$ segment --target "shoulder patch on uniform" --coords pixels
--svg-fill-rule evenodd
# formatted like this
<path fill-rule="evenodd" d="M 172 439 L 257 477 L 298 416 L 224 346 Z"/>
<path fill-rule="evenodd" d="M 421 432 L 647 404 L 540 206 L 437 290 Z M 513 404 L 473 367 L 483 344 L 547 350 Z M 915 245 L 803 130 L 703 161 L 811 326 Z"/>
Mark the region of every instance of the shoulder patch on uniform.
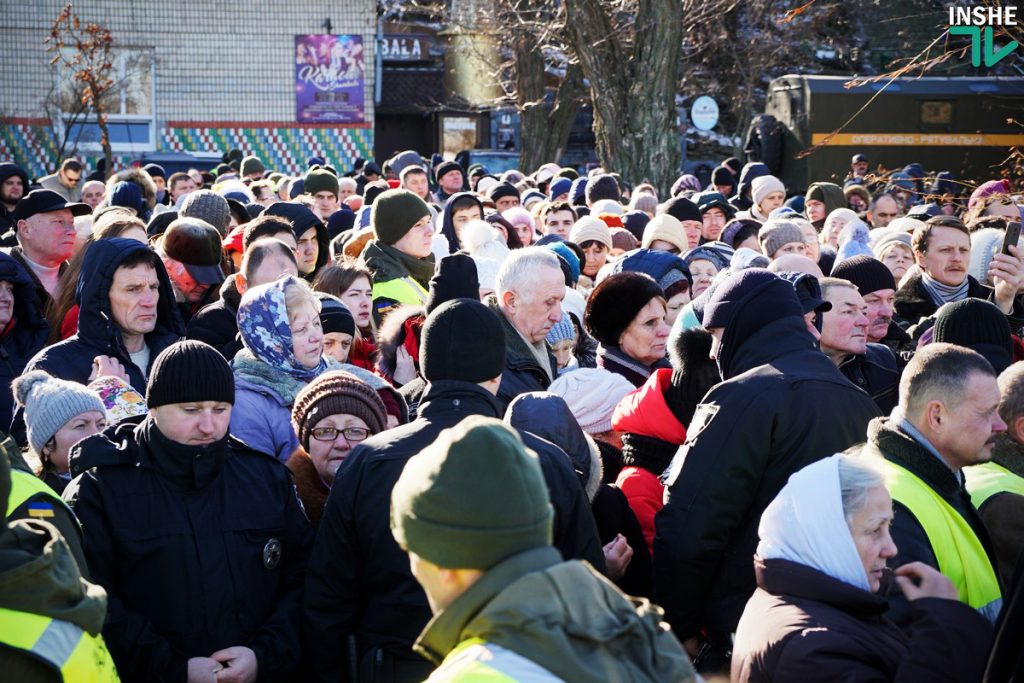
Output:
<path fill-rule="evenodd" d="M 27 512 L 29 517 L 38 519 L 47 518 L 51 518 L 55 516 L 54 506 L 50 503 L 45 501 L 32 501 L 27 504 Z"/>

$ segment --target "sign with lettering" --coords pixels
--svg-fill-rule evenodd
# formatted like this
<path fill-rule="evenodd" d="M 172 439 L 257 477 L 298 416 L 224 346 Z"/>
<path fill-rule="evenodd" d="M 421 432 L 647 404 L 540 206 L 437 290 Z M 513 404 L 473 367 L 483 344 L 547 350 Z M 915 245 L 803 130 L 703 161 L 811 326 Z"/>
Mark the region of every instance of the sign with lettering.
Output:
<path fill-rule="evenodd" d="M 381 43 L 381 55 L 384 62 L 403 62 L 422 61 L 430 59 L 430 49 L 432 42 L 431 37 L 425 34 L 385 34 Z"/>
<path fill-rule="evenodd" d="M 295 70 L 296 120 L 301 123 L 365 123 L 365 64 L 362 37 L 357 35 L 336 35 L 323 34 L 295 36 Z"/>

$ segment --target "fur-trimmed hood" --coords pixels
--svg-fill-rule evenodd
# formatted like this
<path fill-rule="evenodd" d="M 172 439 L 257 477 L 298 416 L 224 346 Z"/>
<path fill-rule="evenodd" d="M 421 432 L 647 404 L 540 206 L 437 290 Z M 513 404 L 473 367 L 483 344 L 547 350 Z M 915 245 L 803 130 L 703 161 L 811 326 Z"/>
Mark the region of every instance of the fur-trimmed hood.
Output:
<path fill-rule="evenodd" d="M 130 167 L 121 170 L 111 176 L 106 182 L 106 187 L 104 205 L 108 205 L 115 185 L 120 182 L 132 182 L 139 186 L 142 192 L 147 207 L 150 211 L 155 207 L 157 200 L 157 190 L 154 182 L 149 174 L 141 168 Z"/>

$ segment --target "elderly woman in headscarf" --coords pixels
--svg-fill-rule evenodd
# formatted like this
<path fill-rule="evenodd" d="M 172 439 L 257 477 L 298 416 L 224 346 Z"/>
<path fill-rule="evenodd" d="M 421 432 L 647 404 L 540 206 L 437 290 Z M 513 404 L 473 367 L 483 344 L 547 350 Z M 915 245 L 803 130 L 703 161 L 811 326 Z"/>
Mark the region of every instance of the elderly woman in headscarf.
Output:
<path fill-rule="evenodd" d="M 291 421 L 291 410 L 297 394 L 311 381 L 328 369 L 328 362 L 323 354 L 324 335 L 320 318 L 320 302 L 306 283 L 291 275 L 271 283 L 249 289 L 243 296 L 237 313 L 239 331 L 244 347 L 233 359 L 236 392 L 235 407 L 231 416 L 231 434 L 256 449 L 286 461 L 300 445 Z"/>
<path fill-rule="evenodd" d="M 865 456 L 840 454 L 816 462 L 795 473 L 762 515 L 759 528 L 760 542 L 754 559 L 758 588 L 747 604 L 736 633 L 732 661 L 731 681 L 974 681 L 981 680 L 991 637 L 991 625 L 975 610 L 957 600 L 957 588 L 937 570 L 917 561 L 895 569 L 895 582 L 912 603 L 912 621 L 906 632 L 884 616 L 892 574 L 886 563 L 898 553 L 888 530 L 893 518 L 892 504 L 879 461 Z"/>

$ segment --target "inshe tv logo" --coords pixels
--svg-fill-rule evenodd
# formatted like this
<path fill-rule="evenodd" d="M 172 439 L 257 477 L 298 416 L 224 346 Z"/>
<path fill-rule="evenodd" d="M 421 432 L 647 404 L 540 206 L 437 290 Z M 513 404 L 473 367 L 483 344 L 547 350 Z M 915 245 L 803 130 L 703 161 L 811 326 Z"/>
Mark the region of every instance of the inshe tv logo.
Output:
<path fill-rule="evenodd" d="M 997 51 L 993 48 L 993 26 L 1017 26 L 1017 6 L 977 6 L 969 7 L 949 6 L 949 34 L 970 36 L 972 41 L 971 56 L 972 67 L 980 67 L 983 62 L 985 67 L 991 67 L 1013 52 L 1019 45 L 1014 39 Z"/>

